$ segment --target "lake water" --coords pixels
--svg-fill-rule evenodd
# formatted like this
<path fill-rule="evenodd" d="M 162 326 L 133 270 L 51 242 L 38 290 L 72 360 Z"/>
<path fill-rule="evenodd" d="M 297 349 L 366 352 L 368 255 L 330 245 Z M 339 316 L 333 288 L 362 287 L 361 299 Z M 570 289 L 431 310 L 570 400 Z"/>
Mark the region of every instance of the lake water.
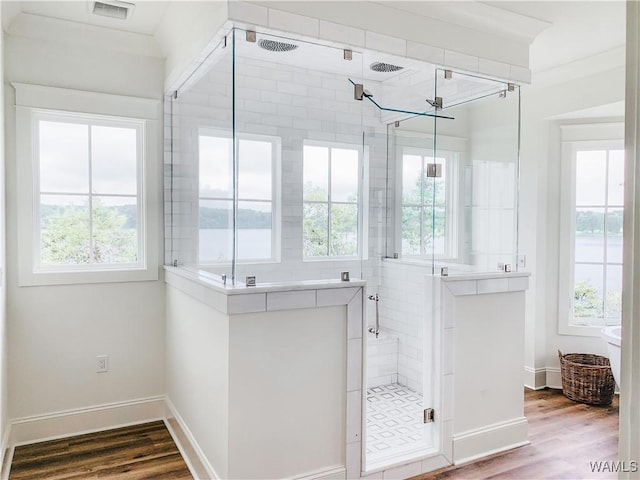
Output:
<path fill-rule="evenodd" d="M 201 229 L 199 235 L 199 241 L 200 257 L 201 261 L 208 262 L 214 261 L 222 259 L 230 260 L 232 248 L 232 238 L 231 234 L 228 230 L 218 229 Z M 271 229 L 240 229 L 238 232 L 238 254 L 240 259 L 267 259 L 271 257 Z"/>
<path fill-rule="evenodd" d="M 265 259 L 271 257 L 271 229 L 239 229 L 239 257 L 243 259 Z M 202 261 L 215 261 L 221 259 L 230 259 L 231 255 L 232 241 L 229 231 L 220 229 L 202 229 L 200 233 L 200 257 Z M 575 257 L 577 262 L 595 262 L 602 261 L 604 241 L 603 237 L 583 236 L 576 239 Z M 602 267 L 598 266 L 577 264 L 575 273 L 576 281 L 588 281 L 601 290 L 604 276 Z M 621 291 L 622 285 L 622 266 L 608 266 L 607 271 L 607 288 L 611 291 Z M 622 262 L 622 237 L 609 237 L 608 242 L 608 249 L 607 253 L 608 261 Z"/>

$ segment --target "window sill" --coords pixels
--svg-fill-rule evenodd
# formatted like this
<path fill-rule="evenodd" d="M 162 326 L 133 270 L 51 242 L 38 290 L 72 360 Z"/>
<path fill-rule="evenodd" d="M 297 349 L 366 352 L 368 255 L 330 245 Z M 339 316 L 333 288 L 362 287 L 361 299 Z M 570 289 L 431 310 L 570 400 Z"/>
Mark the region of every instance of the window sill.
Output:
<path fill-rule="evenodd" d="M 363 260 L 367 260 L 356 256 L 354 257 L 321 257 L 303 258 L 303 263 L 324 262 L 351 262 Z"/>
<path fill-rule="evenodd" d="M 600 337 L 602 329 L 606 327 L 602 326 L 575 325 L 574 325 L 562 324 L 559 328 L 559 334 L 562 335 L 580 336 L 589 337 Z"/>
<path fill-rule="evenodd" d="M 159 274 L 157 266 L 144 269 L 110 270 L 95 271 L 39 272 L 22 272 L 19 274 L 18 285 L 21 287 L 38 286 L 59 285 L 73 285 L 103 283 L 137 282 L 146 281 L 154 281 L 159 279 Z"/>

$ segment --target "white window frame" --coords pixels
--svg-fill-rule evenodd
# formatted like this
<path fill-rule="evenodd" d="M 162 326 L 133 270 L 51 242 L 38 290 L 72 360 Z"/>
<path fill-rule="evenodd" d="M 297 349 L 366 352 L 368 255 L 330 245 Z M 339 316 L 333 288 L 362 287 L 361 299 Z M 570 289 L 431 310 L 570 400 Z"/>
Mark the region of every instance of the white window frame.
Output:
<path fill-rule="evenodd" d="M 237 133 L 236 140 L 237 145 L 241 140 L 268 142 L 272 144 L 272 201 L 271 257 L 267 259 L 236 259 L 236 264 L 268 264 L 281 262 L 281 149 L 281 138 L 276 136 L 247 133 Z M 221 138 L 232 139 L 233 134 L 229 131 L 207 127 L 200 127 L 197 132 L 198 144 L 200 136 L 207 136 Z M 202 262 L 199 257 L 200 253 L 199 237 L 198 235 L 197 251 L 199 265 L 205 267 L 231 266 L 231 259 L 218 262 L 212 261 Z M 198 219 L 200 200 L 221 200 L 234 202 L 232 198 L 201 197 L 198 184 Z M 237 201 L 254 201 L 240 198 Z M 198 169 L 200 158 L 198 150 Z M 239 151 L 238 144 L 235 151 Z M 200 230 L 198 221 L 198 232 Z"/>
<path fill-rule="evenodd" d="M 357 217 L 357 251 L 356 255 L 350 256 L 334 256 L 330 255 L 313 257 L 304 257 L 304 233 L 303 228 L 301 231 L 302 247 L 302 262 L 350 261 L 368 258 L 368 219 L 365 213 L 368 212 L 368 197 L 369 185 L 368 180 L 369 166 L 368 147 L 363 145 L 337 142 L 328 142 L 312 140 L 305 140 L 302 147 L 307 146 L 327 148 L 331 150 L 331 148 L 356 150 L 358 153 L 358 186 Z M 329 205 L 332 203 L 346 203 L 344 202 L 331 202 L 330 188 L 331 178 L 329 176 L 329 180 L 328 189 L 329 189 L 327 202 L 313 202 L 316 203 L 325 203 Z M 300 223 L 304 224 L 304 212 Z M 331 157 L 329 155 L 329 174 L 330 176 L 330 161 Z M 328 230 L 329 240 L 331 235 L 330 230 Z M 304 188 L 303 174 L 301 180 Z M 302 204 L 308 203 L 303 199 Z"/>
<path fill-rule="evenodd" d="M 437 158 L 444 158 L 446 166 L 445 209 L 447 234 L 445 240 L 446 250 L 444 254 L 436 254 L 435 259 L 456 261 L 458 254 L 458 245 L 459 225 L 457 213 L 458 212 L 459 172 L 461 152 L 449 149 L 437 151 Z M 433 158 L 433 149 L 428 149 L 407 145 L 398 145 L 397 150 L 397 156 L 400 160 L 397 165 L 396 198 L 396 244 L 402 257 L 411 259 L 422 258 L 431 258 L 431 254 L 406 255 L 402 253 L 402 210 L 404 205 L 403 200 L 402 184 L 404 163 L 403 159 L 405 154 L 419 156 L 423 158 Z M 424 220 L 421 215 L 421 229 Z M 420 207 L 425 208 L 425 203 Z"/>
<path fill-rule="evenodd" d="M 20 286 L 139 281 L 158 280 L 158 257 L 160 232 L 159 225 L 159 208 L 157 168 L 158 158 L 158 133 L 160 113 L 160 101 L 156 100 L 17 83 L 13 83 L 16 93 L 17 214 L 18 224 L 18 282 Z M 40 204 L 38 141 L 37 121 L 48 118 L 62 121 L 66 118 L 88 123 L 105 124 L 122 122 L 128 125 L 137 125 L 142 136 L 139 140 L 138 163 L 138 249 L 140 256 L 137 264 L 98 264 L 50 266 L 40 265 L 39 210 Z"/>
<path fill-rule="evenodd" d="M 562 187 L 560 191 L 560 213 L 558 287 L 558 333 L 564 335 L 587 336 L 600 337 L 603 326 L 577 325 L 572 322 L 573 310 L 575 254 L 575 225 L 576 165 L 576 156 L 578 151 L 591 150 L 624 150 L 624 123 L 607 123 L 605 124 L 571 125 L 561 125 L 561 155 L 560 178 Z"/>

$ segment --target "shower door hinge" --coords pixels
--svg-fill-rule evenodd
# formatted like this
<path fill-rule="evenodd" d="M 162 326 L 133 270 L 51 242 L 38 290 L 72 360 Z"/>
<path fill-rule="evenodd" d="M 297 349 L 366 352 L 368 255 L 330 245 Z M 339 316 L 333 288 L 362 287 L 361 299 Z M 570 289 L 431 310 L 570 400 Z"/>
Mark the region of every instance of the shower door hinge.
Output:
<path fill-rule="evenodd" d="M 354 84 L 354 99 L 357 100 L 362 101 L 364 96 L 364 88 L 363 84 Z"/>
<path fill-rule="evenodd" d="M 430 423 L 434 422 L 435 414 L 435 412 L 433 408 L 428 408 L 424 410 L 424 414 L 423 423 Z"/>
<path fill-rule="evenodd" d="M 437 163 L 430 163 L 428 164 L 427 165 L 427 171 L 426 173 L 428 178 L 438 178 L 442 177 L 442 165 Z"/>

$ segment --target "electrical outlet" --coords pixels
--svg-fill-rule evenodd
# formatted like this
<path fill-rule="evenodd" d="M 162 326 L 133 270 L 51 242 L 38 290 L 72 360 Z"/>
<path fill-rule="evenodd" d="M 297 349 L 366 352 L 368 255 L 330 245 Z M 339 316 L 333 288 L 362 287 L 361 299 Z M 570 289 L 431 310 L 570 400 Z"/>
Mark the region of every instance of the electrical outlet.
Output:
<path fill-rule="evenodd" d="M 101 373 L 108 372 L 108 361 L 109 359 L 107 355 L 98 355 L 96 358 L 97 361 L 96 366 L 96 373 Z"/>
<path fill-rule="evenodd" d="M 518 268 L 521 269 L 526 267 L 526 255 L 519 255 L 518 254 L 517 259 Z"/>

